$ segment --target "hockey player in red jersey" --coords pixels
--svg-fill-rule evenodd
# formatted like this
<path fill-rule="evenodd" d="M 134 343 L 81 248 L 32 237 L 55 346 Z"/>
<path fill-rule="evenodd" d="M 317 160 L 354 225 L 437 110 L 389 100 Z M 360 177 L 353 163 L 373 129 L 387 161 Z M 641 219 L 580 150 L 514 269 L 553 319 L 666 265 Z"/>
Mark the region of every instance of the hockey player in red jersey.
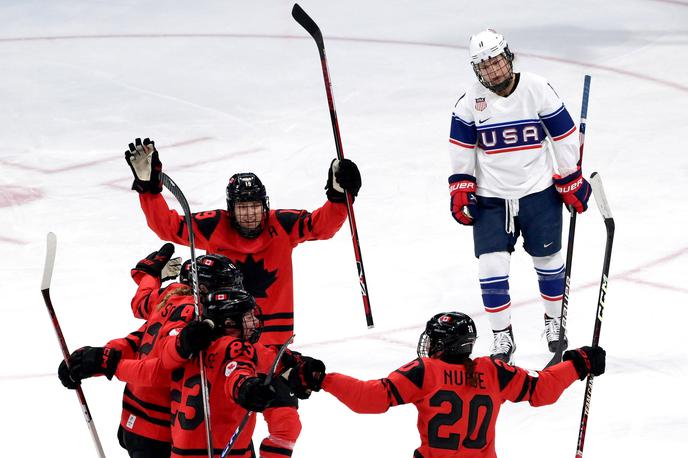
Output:
<path fill-rule="evenodd" d="M 261 339 L 261 344 L 278 346 L 286 342 L 293 332 L 294 303 L 293 298 L 292 251 L 299 244 L 306 241 L 329 239 L 340 229 L 346 217 L 345 191 L 356 197 L 361 185 L 361 178 L 357 167 L 351 160 L 331 161 L 326 188 L 327 202 L 313 213 L 305 210 L 271 210 L 265 187 L 254 173 L 238 173 L 231 177 L 226 189 L 227 209 L 198 212 L 193 215 L 194 232 L 196 247 L 227 256 L 243 272 L 245 289 L 254 296 L 264 315 L 265 324 Z M 160 179 L 161 163 L 154 143 L 148 139 L 136 139 L 124 154 L 134 176 L 133 189 L 139 192 L 140 203 L 149 226 L 161 239 L 188 245 L 188 230 L 182 216 L 170 209 L 161 194 L 162 186 Z M 279 458 L 291 454 L 302 427 L 297 413 L 298 401 L 290 392 L 287 386 L 280 381 L 277 386 L 277 400 L 263 414 L 268 424 L 269 436 L 261 443 L 261 455 L 265 458 Z"/>
<path fill-rule="evenodd" d="M 382 413 L 394 406 L 413 403 L 418 410 L 418 427 L 422 444 L 414 451 L 413 458 L 495 458 L 495 424 L 502 404 L 507 401 L 516 402 L 526 401 L 536 407 L 554 403 L 566 388 L 577 379 L 583 379 L 590 374 L 599 376 L 605 371 L 605 351 L 600 347 L 585 347 L 565 352 L 563 362 L 542 371 L 529 371 L 490 357 L 471 358 L 472 347 L 477 337 L 475 324 L 469 316 L 458 312 L 439 313 L 429 320 L 418 342 L 418 358 L 394 371 L 388 377 L 376 380 L 363 381 L 338 373 L 325 373 L 324 363 L 309 358 L 292 370 L 289 376 L 290 383 L 296 391 L 324 389 L 354 411 L 360 413 Z"/>
<path fill-rule="evenodd" d="M 180 258 L 170 259 L 174 251 L 174 246 L 168 242 L 159 250 L 142 259 L 130 273 L 139 286 L 132 302 L 132 310 L 137 317 L 145 319 L 146 323 L 138 330 L 121 339 L 113 339 L 103 347 L 86 347 L 76 350 L 70 357 L 70 371 L 62 361 L 58 370 L 61 381 L 67 388 L 75 388 L 80 381 L 91 376 L 105 375 L 110 379 L 114 376 L 127 383 L 123 397 L 123 408 L 118 436 L 120 443 L 132 458 L 156 458 L 169 457 L 171 452 L 170 397 L 171 371 L 164 368 L 160 359 L 161 343 L 173 328 L 184 325 L 193 315 L 194 300 L 188 275 L 181 275 L 181 283 L 174 282 L 161 289 L 161 282 L 176 277 L 180 270 Z M 241 285 L 241 274 L 226 257 L 216 255 L 206 255 L 198 258 L 199 287 L 204 290 L 227 286 L 235 287 Z"/>
<path fill-rule="evenodd" d="M 531 256 L 538 281 L 544 312 L 545 334 L 549 350 L 554 353 L 559 342 L 561 309 L 564 290 L 564 262 L 561 255 L 562 221 L 562 201 L 579 213 L 586 210 L 591 188 L 581 171 L 579 145 L 574 122 L 561 99 L 546 79 L 528 72 L 513 72 L 514 56 L 503 36 L 493 30 L 485 30 L 471 37 L 469 44 L 471 63 L 477 79 L 456 102 L 452 116 L 449 141 L 451 172 L 449 177 L 450 207 L 452 215 L 459 224 L 473 226 L 474 253 L 478 260 L 483 303 L 493 331 L 492 355 L 511 363 L 516 346 L 511 321 L 511 299 L 509 291 L 510 258 L 518 239 L 522 234 L 524 250 Z"/>
<path fill-rule="evenodd" d="M 202 398 L 200 393 L 201 379 L 197 355 L 204 350 L 206 376 L 208 381 L 212 436 L 215 456 L 219 455 L 243 417 L 246 409 L 259 412 L 264 410 L 276 397 L 274 385 L 264 385 L 265 373 L 274 359 L 276 352 L 257 343 L 262 325 L 258 308 L 254 299 L 247 292 L 234 289 L 222 288 L 210 292 L 202 297 L 204 321 L 193 320 L 186 323 L 179 323 L 168 332 L 171 337 L 163 341 L 162 360 L 163 366 L 172 371 L 172 457 L 207 457 Z M 256 417 L 252 417 L 237 439 L 231 456 L 255 457 L 251 439 Z"/>

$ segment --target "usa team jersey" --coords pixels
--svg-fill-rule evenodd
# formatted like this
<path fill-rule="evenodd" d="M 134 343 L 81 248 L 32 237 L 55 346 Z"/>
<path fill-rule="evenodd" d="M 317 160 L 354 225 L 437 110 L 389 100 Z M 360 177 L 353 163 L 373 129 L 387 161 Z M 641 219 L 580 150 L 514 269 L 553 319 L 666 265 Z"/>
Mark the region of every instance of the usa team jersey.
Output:
<path fill-rule="evenodd" d="M 232 226 L 228 212 L 224 210 L 205 211 L 193 214 L 193 223 L 196 248 L 204 249 L 209 253 L 225 255 L 241 270 L 244 278 L 244 287 L 256 300 L 263 313 L 264 325 L 260 342 L 266 345 L 282 345 L 293 333 L 293 320 L 294 316 L 293 293 L 292 252 L 297 245 L 306 241 L 329 239 L 336 233 L 345 221 L 347 213 L 345 204 L 327 201 L 323 206 L 311 213 L 305 210 L 270 210 L 267 217 L 267 227 L 256 239 L 242 237 Z M 184 218 L 175 211 L 170 209 L 161 194 L 140 193 L 140 202 L 149 227 L 163 240 L 188 246 L 188 231 Z M 145 311 L 145 303 L 132 304 L 132 308 Z"/>
<path fill-rule="evenodd" d="M 501 405 L 506 401 L 518 402 L 527 401 L 535 407 L 554 403 L 564 390 L 579 377 L 571 361 L 560 363 L 540 372 L 528 371 L 488 357 L 474 359 L 477 387 L 467 385 L 465 367 L 460 364 L 453 364 L 430 358 L 419 358 L 403 366 L 381 380 L 361 381 L 345 375 L 333 373 L 326 375 L 322 388 L 336 397 L 354 411 L 360 413 L 382 413 L 392 406 L 413 403 L 418 410 L 418 427 L 421 438 L 421 445 L 414 453 L 414 458 L 495 458 L 495 424 Z"/>
<path fill-rule="evenodd" d="M 452 174 L 468 174 L 476 177 L 477 187 L 476 193 L 481 196 L 508 199 L 516 199 L 544 190 L 553 184 L 552 176 L 557 172 L 563 177 L 576 171 L 579 157 L 579 143 L 575 125 L 558 94 L 544 78 L 531 73 L 522 72 L 516 74 L 516 87 L 508 97 L 499 96 L 476 82 L 457 101 L 452 116 L 449 143 Z"/>

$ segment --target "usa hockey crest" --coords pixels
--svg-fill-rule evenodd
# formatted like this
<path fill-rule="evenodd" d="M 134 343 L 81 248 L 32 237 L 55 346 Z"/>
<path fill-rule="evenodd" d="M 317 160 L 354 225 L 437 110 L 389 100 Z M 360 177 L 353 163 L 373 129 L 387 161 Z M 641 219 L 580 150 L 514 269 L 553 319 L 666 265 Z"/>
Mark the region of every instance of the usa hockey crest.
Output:
<path fill-rule="evenodd" d="M 482 111 L 487 108 L 487 104 L 484 97 L 480 97 L 475 99 L 475 109 L 478 111 Z"/>

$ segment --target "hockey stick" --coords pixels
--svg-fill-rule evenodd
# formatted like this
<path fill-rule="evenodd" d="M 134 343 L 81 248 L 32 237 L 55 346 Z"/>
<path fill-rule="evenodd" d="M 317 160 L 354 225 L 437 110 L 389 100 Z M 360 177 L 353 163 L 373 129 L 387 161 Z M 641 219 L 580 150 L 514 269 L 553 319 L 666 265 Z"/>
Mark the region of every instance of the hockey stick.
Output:
<path fill-rule="evenodd" d="M 219 458 L 226 458 L 229 454 L 238 437 L 242 431 L 253 413 L 253 411 L 247 411 L 239 424 L 235 430 L 221 454 Z M 280 348 L 267 374 L 263 384 L 267 386 L 271 383 L 275 371 L 282 357 L 288 346 L 292 343 L 295 336 L 293 334 Z"/>
<path fill-rule="evenodd" d="M 599 290 L 592 344 L 593 347 L 599 345 L 599 341 L 608 285 L 608 280 L 615 226 L 610 207 L 605 194 L 601 178 L 599 174 L 595 172 L 591 176 L 590 182 L 597 205 L 604 220 L 606 231 L 606 239 L 604 261 Z M 582 457 L 588 419 L 594 376 L 588 375 L 585 394 L 580 423 L 576 455 L 578 457 Z"/>
<path fill-rule="evenodd" d="M 191 258 L 191 270 L 192 286 L 194 298 L 194 308 L 198 321 L 202 320 L 202 309 L 200 306 L 200 293 L 198 281 L 198 275 L 195 252 L 195 242 L 192 221 L 192 216 L 188 202 L 181 190 L 171 178 L 166 173 L 161 173 L 161 179 L 163 186 L 170 191 L 181 205 L 184 213 L 184 217 L 188 230 L 189 243 Z M 199 352 L 199 358 L 201 385 L 201 391 L 203 403 L 208 457 L 214 458 L 214 451 L 212 441 L 209 398 L 206 371 L 205 372 L 204 352 Z"/>
<path fill-rule="evenodd" d="M 544 368 L 546 368 L 561 362 L 564 350 L 564 342 L 566 331 L 566 324 L 571 282 L 572 261 L 573 255 L 577 212 L 571 207 L 569 207 L 570 217 L 566 260 L 565 271 L 565 285 L 562 300 L 559 338 L 556 351 L 551 359 Z M 585 75 L 582 102 L 579 131 L 580 151 L 578 164 L 579 168 L 582 164 L 587 117 L 588 104 L 591 79 L 591 75 Z"/>
<path fill-rule="evenodd" d="M 50 295 L 50 288 L 56 253 L 56 245 L 57 241 L 55 233 L 49 232 L 47 235 L 47 249 L 41 289 L 45 304 L 50 315 L 52 322 L 63 356 L 65 364 L 69 370 L 69 358 L 70 354 L 52 303 Z M 93 420 L 82 389 L 80 385 L 75 390 L 80 404 L 83 415 L 96 448 L 99 457 L 106 458 Z"/>
<path fill-rule="evenodd" d="M 334 101 L 322 34 L 318 26 L 298 4 L 294 4 L 292 11 L 293 18 L 314 38 L 319 52 L 332 125 L 338 159 L 342 160 L 344 157 L 336 110 Z M 371 308 L 368 293 L 368 289 L 363 264 L 354 211 L 352 204 L 352 198 L 348 192 L 345 192 L 348 217 L 354 251 L 358 273 L 365 315 L 368 328 L 373 328 L 374 326 Z"/>

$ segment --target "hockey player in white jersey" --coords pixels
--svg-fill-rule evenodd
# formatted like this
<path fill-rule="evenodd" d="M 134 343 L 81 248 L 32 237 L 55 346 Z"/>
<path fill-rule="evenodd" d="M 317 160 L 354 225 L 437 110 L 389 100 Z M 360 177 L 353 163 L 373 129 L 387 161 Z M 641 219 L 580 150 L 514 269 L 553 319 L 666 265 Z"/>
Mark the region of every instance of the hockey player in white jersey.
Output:
<path fill-rule="evenodd" d="M 550 351 L 554 352 L 559 338 L 561 305 L 564 289 L 564 260 L 561 254 L 562 216 L 562 201 L 580 213 L 586 210 L 591 188 L 580 170 L 578 137 L 575 125 L 558 94 L 544 78 L 531 73 L 513 71 L 514 56 L 503 36 L 492 30 L 486 30 L 470 37 L 469 48 L 473 69 L 478 79 L 458 100 L 453 111 L 449 142 L 451 166 L 449 181 L 452 215 L 460 224 L 473 226 L 475 255 L 479 260 L 479 272 L 483 303 L 494 334 L 491 356 L 511 363 L 516 346 L 511 321 L 509 285 L 510 257 L 519 236 L 523 236 L 523 247 L 532 258 L 545 311 L 545 333 Z"/>

